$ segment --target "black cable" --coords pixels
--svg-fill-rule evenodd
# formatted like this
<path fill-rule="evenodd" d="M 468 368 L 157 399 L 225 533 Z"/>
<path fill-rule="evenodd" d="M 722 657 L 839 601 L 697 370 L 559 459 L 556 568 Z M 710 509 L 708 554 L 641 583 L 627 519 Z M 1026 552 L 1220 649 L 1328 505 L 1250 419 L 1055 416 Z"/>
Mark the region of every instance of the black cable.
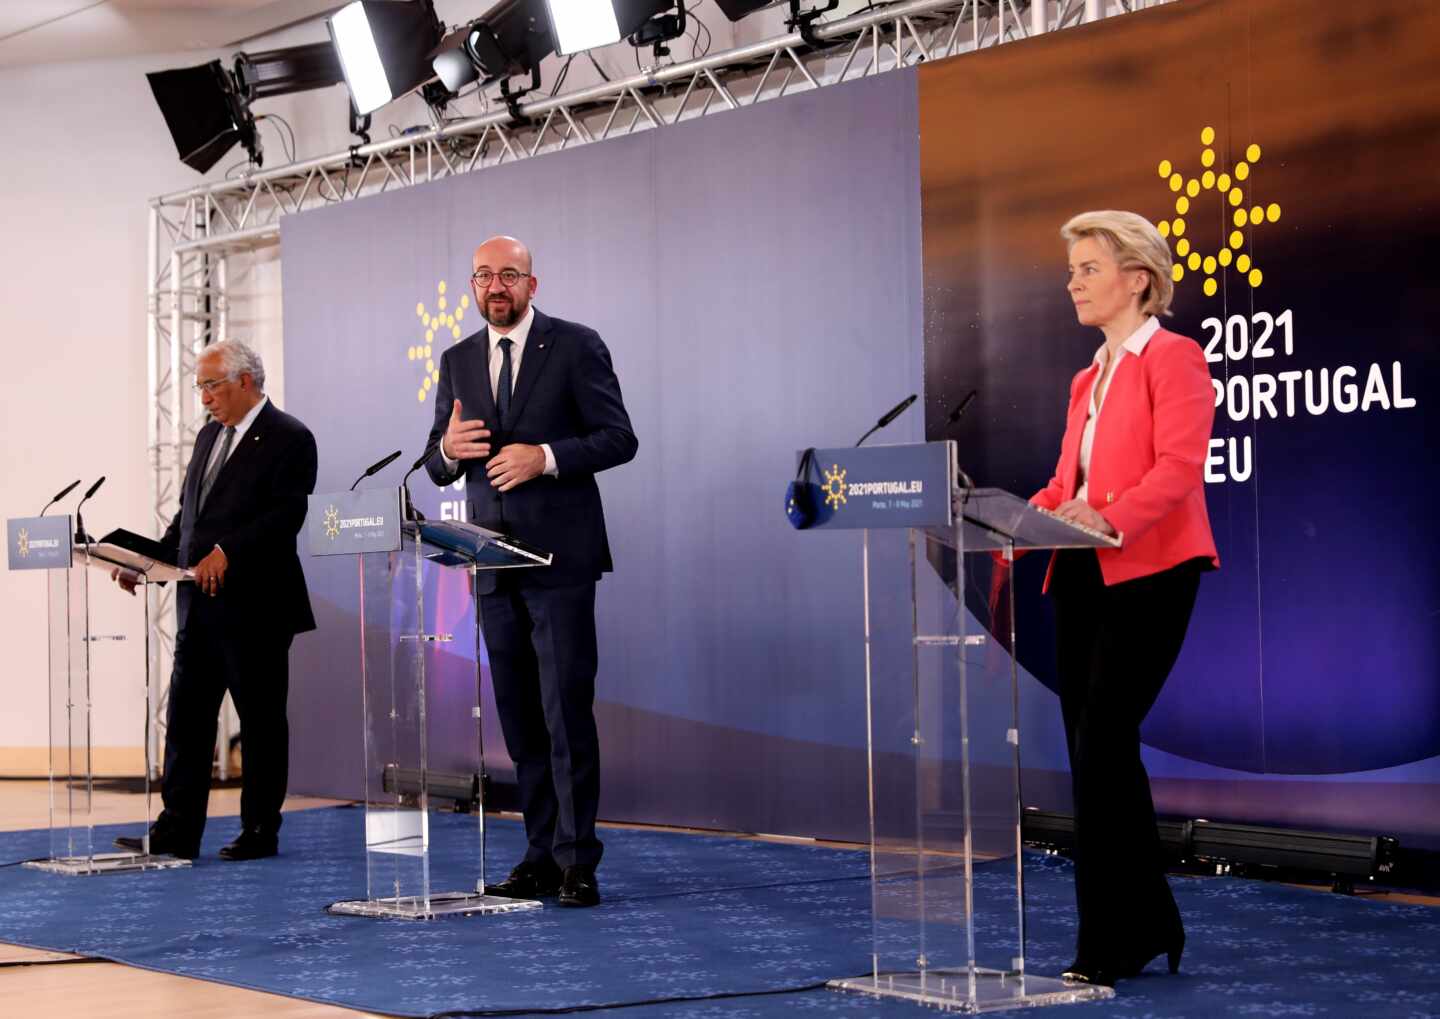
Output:
<path fill-rule="evenodd" d="M 611 79 L 601 67 L 593 54 L 593 51 L 586 51 L 586 54 L 592 65 L 603 81 L 608 83 Z"/>
<path fill-rule="evenodd" d="M 706 41 L 703 48 L 697 54 L 692 48 L 692 58 L 698 58 L 708 55 L 713 44 L 713 34 L 704 21 L 695 14 L 693 9 L 687 9 L 687 17 L 691 18 L 696 22 L 700 29 L 704 31 L 706 37 Z M 697 30 L 696 37 L 698 46 L 698 39 L 699 31 Z"/>
<path fill-rule="evenodd" d="M 288 160 L 292 163 L 296 161 L 296 145 L 293 129 L 284 118 L 272 113 L 273 114 L 261 114 L 255 118 L 257 122 L 264 120 L 275 120 L 284 130 L 277 128 L 282 149 L 286 154 Z M 286 131 L 289 135 L 287 147 Z"/>
<path fill-rule="evenodd" d="M 678 996 L 629 1001 L 534 1009 L 452 1010 L 431 1013 L 426 1019 L 469 1019 L 473 1017 L 493 1017 L 559 1015 L 666 1004 L 739 999 L 803 993 L 824 989 L 828 986 L 825 981 L 810 984 L 760 991 L 723 992 L 703 995 Z"/>
<path fill-rule="evenodd" d="M 572 63 L 575 58 L 575 54 L 571 54 L 567 59 L 561 70 L 557 76 L 553 87 L 549 95 L 553 97 L 557 95 L 564 82 Z"/>
<path fill-rule="evenodd" d="M 240 168 L 250 166 L 258 169 L 258 165 L 252 160 L 248 158 L 231 165 L 225 172 L 225 179 L 234 179 L 235 175 L 234 171 Z"/>
<path fill-rule="evenodd" d="M 74 957 L 72 958 L 41 960 L 17 960 L 0 962 L 0 969 L 39 966 L 70 965 L 104 963 L 109 962 L 109 960 L 93 957 Z"/>

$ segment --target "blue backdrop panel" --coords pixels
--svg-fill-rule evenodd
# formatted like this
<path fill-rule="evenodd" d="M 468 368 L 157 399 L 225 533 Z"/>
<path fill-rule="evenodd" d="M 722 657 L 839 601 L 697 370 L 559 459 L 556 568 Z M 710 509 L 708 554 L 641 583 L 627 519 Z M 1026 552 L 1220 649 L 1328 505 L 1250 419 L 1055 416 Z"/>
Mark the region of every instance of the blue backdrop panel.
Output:
<path fill-rule="evenodd" d="M 850 442 L 901 396 L 919 391 L 922 373 L 916 84 L 913 74 L 901 72 L 291 218 L 283 230 L 287 408 L 314 429 L 320 449 L 320 490 L 347 487 L 363 466 L 399 446 L 413 459 L 431 422 L 433 371 L 443 349 L 481 324 L 467 287 L 470 252 L 485 237 L 503 231 L 524 238 L 535 252 L 539 308 L 595 326 L 609 345 L 641 446 L 636 461 L 600 477 L 617 570 L 599 586 L 603 817 L 859 837 L 864 830 L 864 718 L 859 535 L 795 533 L 784 520 L 781 500 L 797 447 Z M 293 790 L 355 796 L 363 786 L 354 563 L 311 558 L 306 567 L 321 629 L 296 640 L 292 672 Z M 468 721 L 446 694 L 470 683 L 473 621 L 463 575 L 430 577 L 438 627 L 458 633 L 452 654 L 432 684 L 433 768 L 473 767 Z M 411 483 L 427 514 L 453 515 L 464 490 L 437 490 L 420 474 Z M 502 778 L 507 765 L 493 716 L 487 720 L 487 761 Z M 917 441 L 923 425 L 913 410 L 886 433 L 888 441 Z"/>
<path fill-rule="evenodd" d="M 964 437 L 962 463 L 977 479 L 1028 495 L 1044 485 L 1055 465 L 1069 382 L 1101 342 L 1099 332 L 1079 327 L 1064 287 L 1065 250 L 1057 231 L 1073 213 L 1096 208 L 1133 209 L 1162 225 L 1180 269 L 1170 327 L 1206 348 L 1218 400 L 1206 491 L 1223 569 L 1205 577 L 1184 653 L 1143 729 L 1159 807 L 1174 813 L 1398 833 L 1411 841 L 1440 842 L 1440 629 L 1440 543 L 1433 525 L 1436 488 L 1430 468 L 1439 431 L 1434 279 L 1425 261 L 1440 239 L 1440 177 L 1411 171 L 1440 160 L 1440 96 L 1433 59 L 1440 9 L 1387 0 L 1359 6 L 1287 0 L 1211 0 L 1174 5 L 925 68 L 920 74 L 929 422 L 938 437 L 946 407 L 974 385 L 982 391 Z M 1031 624 L 1021 637 L 1021 662 L 1053 688 L 1053 653 L 1048 626 Z M 1049 613 L 1038 591 L 1043 560 L 1033 556 L 1017 569 L 1022 623 Z M 962 104 L 968 119 L 963 139 L 950 129 Z"/>

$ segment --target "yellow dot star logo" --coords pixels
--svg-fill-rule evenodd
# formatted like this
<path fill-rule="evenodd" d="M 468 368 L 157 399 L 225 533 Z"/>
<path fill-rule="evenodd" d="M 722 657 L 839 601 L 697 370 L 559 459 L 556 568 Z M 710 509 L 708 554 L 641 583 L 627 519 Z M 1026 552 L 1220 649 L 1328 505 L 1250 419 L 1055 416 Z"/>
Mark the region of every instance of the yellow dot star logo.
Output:
<path fill-rule="evenodd" d="M 452 309 L 447 293 L 448 286 L 445 280 L 437 282 L 436 310 L 432 313 L 424 302 L 417 302 L 416 313 L 424 332 L 422 341 L 407 346 L 407 360 L 423 366 L 424 371 L 417 390 L 417 401 L 422 403 L 426 402 L 432 390 L 439 383 L 438 348 L 442 343 L 452 344 L 462 338 L 463 332 L 460 324 L 471 304 L 469 293 L 464 294 Z"/>
<path fill-rule="evenodd" d="M 327 538 L 333 541 L 337 538 L 340 531 L 338 513 L 337 508 L 331 505 L 326 508 L 323 520 L 323 524 Z"/>
<path fill-rule="evenodd" d="M 1246 188 L 1252 188 L 1252 171 L 1263 155 L 1260 145 L 1252 143 L 1245 150 L 1244 159 L 1228 169 L 1216 169 L 1215 128 L 1207 126 L 1201 131 L 1200 173 L 1188 178 L 1167 158 L 1158 163 L 1158 174 L 1174 195 L 1174 216 L 1158 219 L 1158 232 L 1170 242 L 1175 258 L 1171 276 L 1178 285 L 1188 273 L 1204 275 L 1202 290 L 1207 298 L 1218 294 L 1223 270 L 1233 267 L 1253 290 L 1261 285 L 1264 275 L 1245 248 L 1253 245 L 1254 229 L 1264 223 L 1278 223 L 1282 212 L 1279 203 L 1263 205 L 1253 202 L 1254 194 L 1247 197 Z M 1210 223 L 1216 215 L 1213 203 L 1218 201 L 1228 235 L 1215 254 L 1199 252 L 1187 234 L 1187 215 L 1199 216 L 1201 222 Z"/>
<path fill-rule="evenodd" d="M 832 468 L 824 470 L 824 476 L 825 482 L 823 487 L 826 504 L 832 509 L 837 509 L 846 503 L 845 484 L 846 470 L 840 468 L 836 465 L 832 465 Z"/>
<path fill-rule="evenodd" d="M 17 541 L 17 549 L 18 553 L 21 558 L 27 558 L 30 552 L 28 529 L 22 528 L 18 530 Z"/>

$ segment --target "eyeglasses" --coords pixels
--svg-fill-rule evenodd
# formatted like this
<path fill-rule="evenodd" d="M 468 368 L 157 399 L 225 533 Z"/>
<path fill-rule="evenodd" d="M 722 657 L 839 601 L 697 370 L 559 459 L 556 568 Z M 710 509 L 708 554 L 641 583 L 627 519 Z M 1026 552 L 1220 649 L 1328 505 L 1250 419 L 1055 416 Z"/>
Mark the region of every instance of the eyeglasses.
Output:
<path fill-rule="evenodd" d="M 219 387 L 231 381 L 230 376 L 218 379 L 201 381 L 197 380 L 194 385 L 195 392 L 212 393 Z"/>
<path fill-rule="evenodd" d="M 471 280 L 478 286 L 482 288 L 488 287 L 492 279 L 498 275 L 501 282 L 507 289 L 512 288 L 523 278 L 529 277 L 530 273 L 524 273 L 511 269 L 504 269 L 497 274 L 487 269 L 481 269 L 472 274 Z"/>

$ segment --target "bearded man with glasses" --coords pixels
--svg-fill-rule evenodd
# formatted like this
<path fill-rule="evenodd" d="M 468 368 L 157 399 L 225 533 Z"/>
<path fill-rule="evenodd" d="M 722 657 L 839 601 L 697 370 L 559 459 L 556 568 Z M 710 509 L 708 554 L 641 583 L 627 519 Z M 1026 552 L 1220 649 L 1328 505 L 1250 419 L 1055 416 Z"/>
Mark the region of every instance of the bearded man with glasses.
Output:
<path fill-rule="evenodd" d="M 596 582 L 613 567 L 595 474 L 632 460 L 638 448 L 608 349 L 592 328 L 548 316 L 530 304 L 538 286 L 529 249 L 513 237 L 487 239 L 472 255 L 472 291 L 488 327 L 456 343 L 442 355 L 430 444 L 440 442 L 426 468 L 441 487 L 465 477 L 470 522 L 513 536 L 554 554 L 551 567 L 477 572 L 476 595 L 503 734 L 516 771 L 528 845 L 525 857 L 503 882 L 486 890 L 507 897 L 536 898 L 557 895 L 561 906 L 594 906 L 600 899 L 595 873 L 603 848 L 594 831 L 599 799 L 599 751 L 593 706 L 598 657 L 594 613 Z"/>

